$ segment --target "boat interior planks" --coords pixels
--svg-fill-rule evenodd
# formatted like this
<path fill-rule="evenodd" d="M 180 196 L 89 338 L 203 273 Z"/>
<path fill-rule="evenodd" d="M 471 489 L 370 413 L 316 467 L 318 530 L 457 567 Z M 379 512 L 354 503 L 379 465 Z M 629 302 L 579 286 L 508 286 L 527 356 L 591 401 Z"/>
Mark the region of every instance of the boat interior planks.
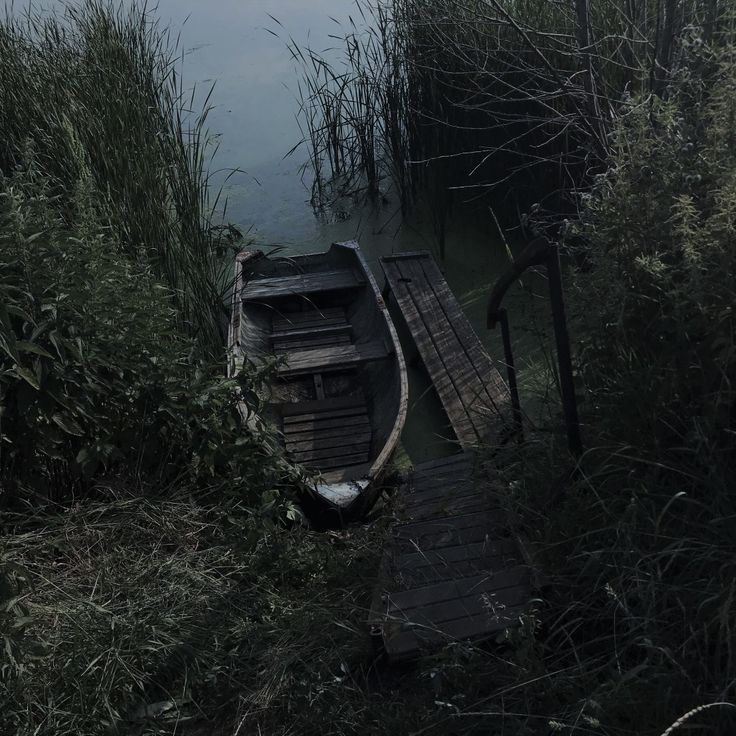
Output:
<path fill-rule="evenodd" d="M 257 362 L 275 359 L 275 376 L 265 413 L 280 430 L 286 454 L 312 472 L 315 493 L 350 516 L 368 510 L 380 490 L 377 482 L 398 441 L 406 417 L 408 386 L 404 361 L 396 332 L 376 282 L 356 242 L 334 243 L 327 252 L 287 257 L 269 257 L 255 253 L 239 255 L 236 267 L 236 291 L 231 328 L 231 348 L 237 358 Z"/>
<path fill-rule="evenodd" d="M 470 452 L 418 465 L 410 480 L 408 492 L 401 499 L 397 522 L 393 525 L 385 549 L 381 572 L 371 608 L 370 625 L 391 660 L 398 661 L 414 658 L 451 641 L 489 639 L 517 624 L 520 616 L 528 610 L 532 598 L 531 569 L 518 542 L 508 531 L 509 525 L 500 507 L 498 496 L 502 487 Z"/>
<path fill-rule="evenodd" d="M 511 413 L 510 395 L 506 385 L 470 324 L 432 257 L 427 251 L 386 256 L 380 259 L 388 287 L 396 301 L 461 447 L 470 448 L 485 443 L 497 441 L 509 431 Z"/>
<path fill-rule="evenodd" d="M 345 289 L 355 289 L 365 283 L 365 279 L 357 270 L 344 268 L 310 273 L 309 272 L 290 275 L 283 275 L 279 274 L 274 276 L 248 279 L 245 284 L 242 295 L 244 301 L 269 300 L 285 296 L 301 296 L 319 293 L 323 293 Z"/>

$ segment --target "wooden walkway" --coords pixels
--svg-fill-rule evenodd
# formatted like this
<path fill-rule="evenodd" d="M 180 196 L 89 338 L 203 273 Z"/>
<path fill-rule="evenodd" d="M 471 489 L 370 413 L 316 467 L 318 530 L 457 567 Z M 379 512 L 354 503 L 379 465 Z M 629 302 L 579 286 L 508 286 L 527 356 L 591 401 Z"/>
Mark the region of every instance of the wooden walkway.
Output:
<path fill-rule="evenodd" d="M 371 628 L 393 661 L 412 658 L 439 645 L 462 639 L 487 639 L 516 624 L 520 616 L 527 608 L 531 597 L 530 570 L 524 561 L 520 546 L 510 534 L 498 499 L 504 488 L 490 480 L 471 454 L 463 453 L 417 466 L 399 510 L 399 520 L 393 527 L 386 545 L 379 585 L 375 591 L 370 620 Z"/>
<path fill-rule="evenodd" d="M 397 302 L 463 452 L 417 466 L 399 506 L 398 517 L 387 540 L 378 587 L 375 591 L 370 620 L 372 630 L 380 639 L 391 660 L 409 659 L 440 644 L 463 639 L 487 639 L 516 624 L 531 600 L 530 571 L 499 502 L 505 489 L 492 469 L 483 468 L 470 448 L 495 444 L 510 427 L 511 403 L 509 391 L 431 256 L 426 251 L 389 256 L 381 259 L 389 290 Z"/>
<path fill-rule="evenodd" d="M 424 251 L 392 255 L 380 259 L 388 287 L 396 300 L 461 447 L 466 448 L 495 442 L 511 425 L 511 403 L 509 390 L 469 322 L 430 254 Z"/>

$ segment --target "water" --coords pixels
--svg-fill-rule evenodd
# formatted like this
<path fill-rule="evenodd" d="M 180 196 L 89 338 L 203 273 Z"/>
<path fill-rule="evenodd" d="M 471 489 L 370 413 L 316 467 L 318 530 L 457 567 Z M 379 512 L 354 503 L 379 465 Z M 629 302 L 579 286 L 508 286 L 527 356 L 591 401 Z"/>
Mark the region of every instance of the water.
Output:
<path fill-rule="evenodd" d="M 392 252 L 436 248 L 436 240 L 427 217 L 416 216 L 413 223 L 402 222 L 395 205 L 389 204 L 377 212 L 359 207 L 346 218 L 329 222 L 315 218 L 309 202 L 309 172 L 301 177 L 306 151 L 284 158 L 302 136 L 296 118 L 299 69 L 285 46 L 290 38 L 335 59 L 340 55 L 340 37 L 355 6 L 351 0 L 218 0 L 207 4 L 197 0 L 157 0 L 157 14 L 162 24 L 179 33 L 180 49 L 184 52 L 183 73 L 185 87 L 195 87 L 197 99 L 203 100 L 214 82 L 208 125 L 218 144 L 212 163 L 214 184 L 222 185 L 227 199 L 226 219 L 246 230 L 262 245 L 279 245 L 294 253 L 322 251 L 333 241 L 357 238 L 382 284 L 378 257 Z M 495 279 L 508 265 L 509 257 L 499 241 L 489 238 L 491 214 L 454 223 L 447 234 L 447 258 L 440 266 L 474 327 L 494 357 L 502 358 L 500 336 L 485 329 L 484 307 Z M 454 450 L 443 438 L 448 432 L 439 402 L 421 371 L 410 368 L 410 413 L 402 442 L 414 462 Z M 46 7 L 59 6 L 53 1 L 41 4 Z"/>

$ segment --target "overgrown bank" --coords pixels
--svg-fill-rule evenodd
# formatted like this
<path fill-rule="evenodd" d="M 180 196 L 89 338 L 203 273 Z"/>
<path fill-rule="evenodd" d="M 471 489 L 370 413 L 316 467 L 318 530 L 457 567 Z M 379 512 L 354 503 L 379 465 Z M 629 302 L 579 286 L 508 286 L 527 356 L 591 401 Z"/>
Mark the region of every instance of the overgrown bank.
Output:
<path fill-rule="evenodd" d="M 225 654 L 212 640 L 195 641 L 237 574 L 251 566 L 219 541 L 227 524 L 237 524 L 252 553 L 269 517 L 284 519 L 293 512 L 288 495 L 298 475 L 279 453 L 267 427 L 244 417 L 258 417 L 258 390 L 267 379 L 266 372 L 248 368 L 231 377 L 226 376 L 224 241 L 209 203 L 205 168 L 206 138 L 199 122 L 192 120 L 178 81 L 174 52 L 148 9 L 92 1 L 66 7 L 63 16 L 7 16 L 0 25 L 0 410 L 0 634 L 3 654 L 0 669 L 0 733 L 99 733 L 125 729 L 132 710 L 157 698 L 182 675 L 183 691 L 193 686 L 187 667 L 203 668 L 205 650 Z M 247 536 L 249 513 L 257 514 L 253 535 Z"/>
<path fill-rule="evenodd" d="M 373 650 L 364 624 L 381 543 L 380 523 L 322 536 L 286 523 L 291 469 L 271 453 L 269 433 L 248 430 L 235 408 L 242 390 L 255 410 L 258 373 L 225 379 L 216 314 L 222 302 L 213 257 L 219 244 L 205 208 L 191 223 L 187 199 L 204 197 L 206 179 L 183 173 L 187 197 L 158 169 L 186 159 L 167 156 L 188 138 L 163 106 L 137 103 L 147 75 L 131 75 L 119 59 L 146 59 L 152 31 L 141 15 L 121 16 L 95 4 L 63 34 L 45 26 L 43 43 L 4 26 L 7 67 L 17 69 L 15 88 L 2 79 L 5 150 L 0 208 L 2 491 L 14 501 L 2 513 L 0 732 L 27 734 L 179 733 L 360 734 L 661 734 L 682 715 L 702 707 L 678 728 L 733 733 L 734 654 L 733 434 L 733 303 L 736 158 L 732 136 L 736 79 L 732 46 L 710 43 L 693 27 L 677 37 L 677 60 L 660 94 L 624 99 L 612 125 L 606 171 L 581 202 L 579 223 L 565 233 L 570 255 L 568 284 L 588 450 L 562 497 L 551 488 L 570 465 L 553 423 L 531 433 L 517 464 L 508 465 L 509 499 L 549 584 L 520 628 L 485 646 L 452 644 L 408 670 L 388 669 Z M 104 132 L 133 108 L 154 118 L 145 129 L 159 142 Z M 77 63 L 96 58 L 95 89 L 109 75 L 117 94 L 95 102 Z M 187 307 L 198 258 L 206 263 L 205 308 Z M 40 110 L 25 88 L 59 101 Z M 197 226 L 194 255 L 182 232 Z M 167 224 L 165 253 L 160 252 L 161 217 Z M 69 128 L 68 146 L 50 144 Z M 149 176 L 157 197 L 138 184 Z M 154 160 L 149 172 L 127 169 Z M 25 70 L 12 54 L 35 61 Z"/>

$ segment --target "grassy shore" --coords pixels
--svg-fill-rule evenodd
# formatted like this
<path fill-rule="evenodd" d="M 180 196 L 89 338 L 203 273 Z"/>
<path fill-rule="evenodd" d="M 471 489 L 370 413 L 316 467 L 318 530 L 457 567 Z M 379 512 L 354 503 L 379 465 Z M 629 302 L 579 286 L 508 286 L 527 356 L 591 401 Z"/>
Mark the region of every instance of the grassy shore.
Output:
<path fill-rule="evenodd" d="M 578 374 L 586 452 L 577 464 L 566 454 L 554 395 L 524 445 L 500 470 L 509 487 L 506 502 L 546 583 L 521 626 L 482 646 L 455 642 L 405 668 L 390 667 L 373 645 L 365 623 L 391 505 L 381 505 L 370 521 L 326 534 L 312 531 L 293 502 L 300 475 L 280 453 L 269 428 L 258 423 L 259 391 L 270 375 L 253 368 L 227 379 L 222 331 L 222 243 L 208 199 L 203 128 L 188 125 L 173 53 L 151 14 L 138 7 L 126 12 L 94 0 L 72 9 L 66 18 L 0 23 L 0 511 L 0 733 L 25 735 L 202 734 L 571 734 L 663 736 L 692 730 L 723 735 L 736 731 L 736 610 L 734 526 L 734 289 L 736 64 L 729 35 L 695 27 L 678 30 L 665 82 L 633 90 L 610 120 L 599 174 L 576 202 L 578 215 L 557 232 L 565 247 L 567 292 Z M 694 19 L 708 19 L 712 3 L 692 3 Z M 605 15 L 593 15 L 596 37 L 608 28 Z M 244 422 L 237 405 L 243 398 L 252 421 Z M 725 23 L 730 6 L 714 4 Z"/>

